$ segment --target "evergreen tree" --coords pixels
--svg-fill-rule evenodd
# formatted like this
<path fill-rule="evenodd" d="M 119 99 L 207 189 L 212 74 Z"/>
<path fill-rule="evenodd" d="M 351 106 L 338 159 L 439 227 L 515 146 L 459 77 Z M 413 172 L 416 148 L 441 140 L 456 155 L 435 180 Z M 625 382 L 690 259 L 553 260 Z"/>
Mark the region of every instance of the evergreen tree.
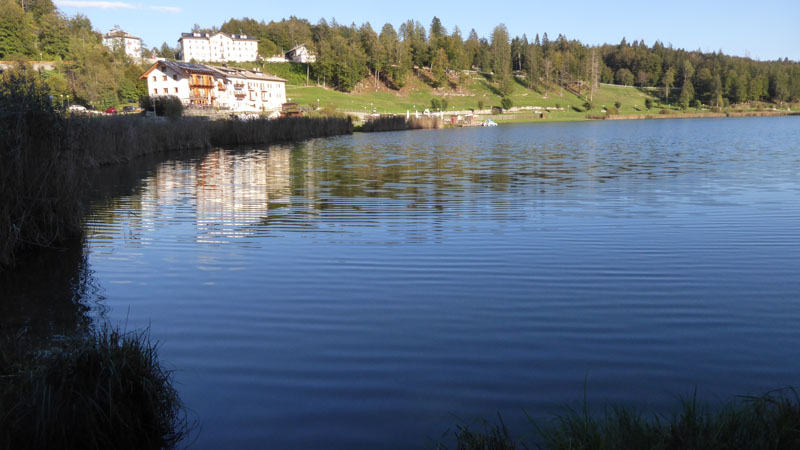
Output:
<path fill-rule="evenodd" d="M 528 87 L 532 89 L 538 85 L 541 72 L 541 52 L 538 43 L 538 35 L 536 41 L 536 42 L 527 46 L 526 51 L 525 65 L 524 69 L 528 79 Z"/>
<path fill-rule="evenodd" d="M 499 24 L 494 30 L 492 34 L 491 51 L 491 55 L 493 78 L 497 83 L 502 96 L 506 96 L 510 94 L 510 89 L 512 85 L 509 80 L 511 80 L 511 49 L 507 30 L 504 24 Z"/>
<path fill-rule="evenodd" d="M 432 62 L 432 70 L 434 78 L 434 83 L 435 87 L 440 87 L 446 85 L 448 80 L 447 69 L 449 62 L 446 52 L 440 48 L 437 52 Z"/>
<path fill-rule="evenodd" d="M 687 109 L 694 98 L 694 89 L 691 81 L 687 80 L 683 85 L 679 99 L 679 103 L 682 109 Z"/>
<path fill-rule="evenodd" d="M 480 38 L 474 28 L 469 32 L 469 36 L 464 45 L 465 51 L 465 56 L 470 68 L 479 68 L 483 70 L 487 69 L 481 65 L 482 60 L 481 55 L 482 51 Z"/>

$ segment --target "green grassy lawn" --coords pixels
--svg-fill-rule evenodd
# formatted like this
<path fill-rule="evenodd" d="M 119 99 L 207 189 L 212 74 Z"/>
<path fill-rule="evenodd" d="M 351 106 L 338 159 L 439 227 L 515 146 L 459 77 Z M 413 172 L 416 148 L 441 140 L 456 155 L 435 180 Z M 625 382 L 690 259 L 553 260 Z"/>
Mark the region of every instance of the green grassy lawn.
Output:
<path fill-rule="evenodd" d="M 445 98 L 448 103 L 448 110 L 461 110 L 478 109 L 480 101 L 485 109 L 500 105 L 501 99 L 490 82 L 477 74 L 462 84 L 461 89 L 435 89 L 413 76 L 407 87 L 400 91 L 389 91 L 385 90 L 371 91 L 367 89 L 357 93 L 346 93 L 318 86 L 304 86 L 305 78 L 300 85 L 289 83 L 286 88 L 289 101 L 297 103 L 302 106 L 333 106 L 342 110 L 400 114 L 415 110 L 422 111 L 430 106 L 431 98 Z M 644 105 L 647 93 L 635 88 L 618 86 L 601 86 L 595 95 L 594 102 L 595 107 L 588 113 L 583 110 L 584 99 L 564 90 L 556 89 L 540 92 L 527 88 L 520 82 L 517 82 L 510 97 L 515 107 L 535 106 L 555 108 L 560 106 L 565 111 L 551 114 L 551 119 L 572 120 L 590 114 L 601 114 L 602 105 L 613 106 L 616 101 L 621 102 L 620 114 L 642 114 L 646 111 Z M 633 109 L 636 105 L 640 110 Z"/>
<path fill-rule="evenodd" d="M 305 86 L 305 64 L 264 64 L 262 70 L 273 73 L 289 80 L 286 88 L 288 101 L 297 103 L 302 107 L 334 107 L 345 112 L 352 111 L 403 114 L 407 111 L 423 111 L 430 108 L 432 98 L 446 98 L 449 110 L 461 111 L 479 108 L 479 102 L 487 109 L 501 104 L 501 98 L 491 82 L 480 74 L 472 74 L 456 89 L 454 85 L 443 89 L 434 89 L 417 76 L 411 76 L 406 87 L 399 91 L 380 89 L 362 88 L 359 92 L 345 93 L 315 85 Z M 697 110 L 693 107 L 683 111 L 676 105 L 678 94 L 674 91 L 669 102 L 658 106 L 658 97 L 663 95 L 663 91 L 656 88 L 641 88 L 613 85 L 600 85 L 592 100 L 593 106 L 589 112 L 584 110 L 585 98 L 555 87 L 537 90 L 528 89 L 522 79 L 517 79 L 510 97 L 515 107 L 537 106 L 545 108 L 564 108 L 559 111 L 552 111 L 546 115 L 545 121 L 565 121 L 586 120 L 586 115 L 599 116 L 604 114 L 603 107 L 612 107 L 619 101 L 618 115 L 660 115 L 662 110 L 668 110 L 670 114 L 710 112 L 708 108 Z M 649 97 L 653 102 L 650 110 L 646 109 L 645 102 Z"/>

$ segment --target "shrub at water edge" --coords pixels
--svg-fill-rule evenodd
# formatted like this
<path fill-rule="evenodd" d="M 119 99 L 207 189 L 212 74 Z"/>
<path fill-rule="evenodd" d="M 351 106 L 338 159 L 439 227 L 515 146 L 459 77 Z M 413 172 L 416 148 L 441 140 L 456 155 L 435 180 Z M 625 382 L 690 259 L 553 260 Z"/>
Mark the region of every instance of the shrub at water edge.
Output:
<path fill-rule="evenodd" d="M 27 347 L 19 337 L 0 342 L 0 374 L 4 382 L 0 385 L 0 448 L 18 449 L 37 448 L 82 449 L 86 448 L 145 449 L 174 448 L 188 433 L 187 421 L 177 393 L 172 386 L 172 375 L 158 361 L 157 346 L 151 343 L 146 333 L 122 333 L 117 329 L 105 328 L 85 336 L 68 338 L 50 349 L 36 351 Z"/>
<path fill-rule="evenodd" d="M 590 414 L 586 405 L 580 410 L 571 410 L 548 421 L 532 421 L 530 433 L 521 438 L 513 438 L 501 420 L 496 425 L 481 420 L 479 425 L 458 425 L 454 436 L 459 450 L 483 450 L 487 449 L 508 450 L 519 448 L 560 449 L 650 449 L 673 450 L 696 449 L 759 449 L 792 450 L 800 448 L 800 398 L 794 389 L 783 389 L 755 397 L 741 397 L 718 408 L 712 408 L 697 401 L 695 397 L 684 400 L 677 412 L 670 415 L 645 414 L 622 407 L 611 408 L 599 415 Z"/>

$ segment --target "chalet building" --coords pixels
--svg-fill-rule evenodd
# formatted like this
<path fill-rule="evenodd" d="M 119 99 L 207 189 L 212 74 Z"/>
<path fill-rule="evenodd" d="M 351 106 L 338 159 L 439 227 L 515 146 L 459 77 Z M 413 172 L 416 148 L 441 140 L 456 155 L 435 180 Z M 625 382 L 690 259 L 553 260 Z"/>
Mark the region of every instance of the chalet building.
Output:
<path fill-rule="evenodd" d="M 281 109 L 282 104 L 286 102 L 285 87 L 286 80 L 270 74 L 227 67 L 213 67 L 222 76 L 217 82 L 217 88 L 218 94 L 217 103 L 220 107 L 238 111 L 276 111 Z"/>
<path fill-rule="evenodd" d="M 153 96 L 174 96 L 179 98 L 185 105 L 212 106 L 216 97 L 214 93 L 217 72 L 208 66 L 165 60 L 154 63 L 139 79 L 146 79 L 148 84 L 148 95 Z"/>
<path fill-rule="evenodd" d="M 176 96 L 187 106 L 204 106 L 239 112 L 255 112 L 278 111 L 286 100 L 285 86 L 286 80 L 270 74 L 242 69 L 186 63 L 184 62 L 162 60 L 153 64 L 140 78 L 147 80 L 149 96 Z"/>
<path fill-rule="evenodd" d="M 302 44 L 293 48 L 285 53 L 286 60 L 294 62 L 307 63 L 314 63 L 316 59 L 314 55 L 311 54 L 304 44 Z"/>
<path fill-rule="evenodd" d="M 183 33 L 178 41 L 180 46 L 179 59 L 185 62 L 195 61 L 210 62 L 245 62 L 256 61 L 258 57 L 258 39 L 242 35 L 230 35 L 220 32 L 211 34 L 207 33 Z"/>
<path fill-rule="evenodd" d="M 116 27 L 108 33 L 102 36 L 102 41 L 105 46 L 112 50 L 119 48 L 124 48 L 126 54 L 133 58 L 142 58 L 142 43 L 141 39 L 123 31 L 118 27 Z"/>

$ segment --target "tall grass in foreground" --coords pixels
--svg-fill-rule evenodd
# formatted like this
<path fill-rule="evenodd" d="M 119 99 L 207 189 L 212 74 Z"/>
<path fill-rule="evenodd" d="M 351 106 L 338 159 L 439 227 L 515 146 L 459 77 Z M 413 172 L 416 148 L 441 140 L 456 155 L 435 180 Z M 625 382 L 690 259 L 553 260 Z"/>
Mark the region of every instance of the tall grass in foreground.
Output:
<path fill-rule="evenodd" d="M 438 129 L 444 127 L 443 120 L 437 116 L 430 116 L 414 117 L 407 119 L 403 116 L 380 116 L 382 117 L 372 118 L 365 121 L 360 130 L 366 132 L 393 131 L 397 131 L 417 129 Z"/>
<path fill-rule="evenodd" d="M 0 449 L 150 449 L 173 448 L 188 432 L 187 422 L 177 393 L 171 384 L 171 373 L 162 367 L 157 358 L 157 346 L 151 343 L 146 333 L 122 333 L 117 330 L 106 328 L 85 336 L 69 338 L 51 348 L 34 352 L 18 336 L 0 344 Z"/>
<path fill-rule="evenodd" d="M 457 450 L 508 450 L 518 448 L 531 448 L 561 450 L 648 450 L 724 449 L 793 450 L 800 449 L 800 398 L 794 388 L 771 392 L 759 397 L 741 397 L 718 408 L 699 403 L 695 397 L 683 400 L 679 410 L 671 415 L 647 415 L 621 407 L 612 408 L 600 415 L 592 415 L 586 410 L 571 410 L 546 422 L 532 422 L 532 431 L 526 438 L 513 439 L 503 423 L 495 424 L 482 423 L 481 427 L 459 426 L 455 434 Z"/>

